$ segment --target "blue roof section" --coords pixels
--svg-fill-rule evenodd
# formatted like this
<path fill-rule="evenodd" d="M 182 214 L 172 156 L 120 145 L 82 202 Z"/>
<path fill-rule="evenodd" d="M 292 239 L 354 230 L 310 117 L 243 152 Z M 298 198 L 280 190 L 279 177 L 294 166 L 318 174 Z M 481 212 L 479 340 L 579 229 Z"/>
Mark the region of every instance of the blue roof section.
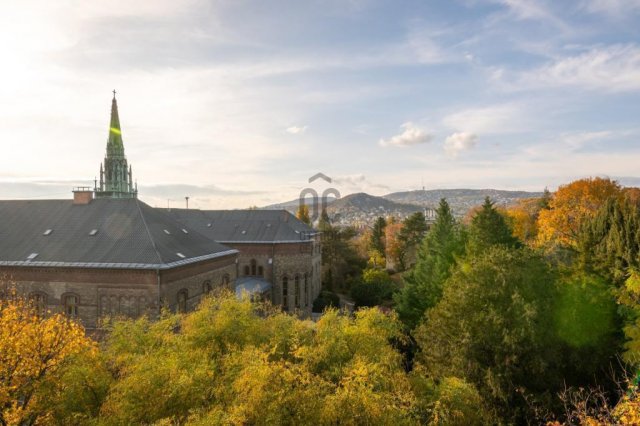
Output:
<path fill-rule="evenodd" d="M 263 279 L 255 277 L 242 277 L 237 279 L 236 280 L 236 285 L 235 289 L 236 297 L 240 299 L 243 297 L 243 294 L 250 296 L 257 294 L 263 294 L 271 289 L 271 283 Z"/>

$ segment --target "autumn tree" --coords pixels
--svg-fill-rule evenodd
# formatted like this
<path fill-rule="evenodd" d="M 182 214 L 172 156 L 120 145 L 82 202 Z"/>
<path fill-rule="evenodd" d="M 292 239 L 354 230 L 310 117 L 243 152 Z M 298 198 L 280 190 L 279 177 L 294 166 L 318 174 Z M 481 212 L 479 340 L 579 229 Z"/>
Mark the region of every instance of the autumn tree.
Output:
<path fill-rule="evenodd" d="M 403 244 L 400 237 L 400 233 L 404 224 L 390 217 L 385 228 L 385 242 L 387 264 L 392 264 L 395 269 L 402 269 L 403 265 L 402 263 L 404 254 L 403 251 Z"/>
<path fill-rule="evenodd" d="M 424 238 L 418 251 L 416 266 L 403 276 L 404 286 L 400 292 L 395 296 L 396 309 L 401 320 L 412 330 L 421 319 L 427 309 L 432 308 L 441 298 L 443 284 L 450 274 L 456 258 L 464 254 L 465 234 L 464 229 L 456 221 L 446 200 L 441 198 L 437 213 L 437 219 Z"/>
<path fill-rule="evenodd" d="M 550 244 L 556 244 L 570 248 L 576 248 L 579 234 L 585 221 L 594 217 L 599 209 L 611 198 L 617 199 L 622 196 L 622 189 L 618 183 L 607 178 L 596 177 L 578 180 L 566 185 L 560 186 L 549 203 L 549 210 L 541 210 L 538 222 L 539 232 L 538 243 L 543 245 Z"/>
<path fill-rule="evenodd" d="M 47 388 L 54 388 L 58 393 L 64 389 L 62 378 L 65 364 L 73 357 L 87 351 L 92 351 L 96 348 L 86 336 L 82 326 L 61 314 L 39 312 L 29 301 L 19 296 L 11 295 L 0 301 L 0 425 L 44 424 L 51 415 L 51 408 L 43 397 Z"/>
<path fill-rule="evenodd" d="M 537 222 L 540 212 L 549 201 L 544 197 L 539 198 L 531 198 L 519 200 L 517 203 L 506 208 L 505 213 L 508 218 L 513 231 L 513 235 L 523 242 L 528 243 L 532 243 L 536 240 L 538 232 L 538 227 Z"/>
<path fill-rule="evenodd" d="M 296 217 L 303 222 L 309 225 L 311 225 L 311 220 L 309 214 L 309 209 L 307 205 L 305 204 L 300 204 L 296 213 Z"/>

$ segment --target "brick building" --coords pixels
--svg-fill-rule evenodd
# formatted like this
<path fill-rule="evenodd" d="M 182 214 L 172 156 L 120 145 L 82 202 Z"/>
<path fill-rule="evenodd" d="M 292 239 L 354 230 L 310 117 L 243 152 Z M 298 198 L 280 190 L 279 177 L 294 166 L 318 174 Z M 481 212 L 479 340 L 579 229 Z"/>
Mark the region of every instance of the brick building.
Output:
<path fill-rule="evenodd" d="M 209 211 L 153 208 L 137 199 L 138 191 L 125 156 L 116 100 L 114 92 L 106 157 L 100 168 L 100 179 L 93 188 L 80 188 L 74 191 L 74 200 L 0 201 L 0 276 L 15 283 L 18 291 L 28 296 L 42 309 L 64 312 L 80 319 L 88 329 L 95 327 L 102 316 L 118 314 L 134 317 L 148 313 L 155 315 L 163 305 L 177 311 L 192 310 L 204 295 L 216 287 L 235 289 L 237 294 L 247 292 L 265 297 L 287 310 L 308 314 L 313 301 L 320 291 L 321 252 L 318 238 L 312 229 L 285 211 L 238 210 L 226 211 Z"/>

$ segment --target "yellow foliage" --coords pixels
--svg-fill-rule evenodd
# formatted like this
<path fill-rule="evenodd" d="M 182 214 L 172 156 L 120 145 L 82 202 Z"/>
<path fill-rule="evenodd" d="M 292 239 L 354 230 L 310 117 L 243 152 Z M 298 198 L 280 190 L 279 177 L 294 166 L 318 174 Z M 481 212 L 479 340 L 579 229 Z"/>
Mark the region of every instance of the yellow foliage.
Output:
<path fill-rule="evenodd" d="M 48 314 L 43 317 L 38 315 L 37 309 L 22 297 L 12 296 L 4 300 L 0 300 L 0 424 L 46 423 L 48 412 L 46 405 L 40 398 L 40 391 L 45 384 L 62 386 L 57 377 L 64 362 L 72 356 L 87 350 L 97 350 L 93 342 L 86 336 L 82 326 L 60 314 Z"/>
<path fill-rule="evenodd" d="M 578 180 L 566 185 L 560 186 L 550 202 L 550 209 L 541 211 L 539 216 L 538 223 L 539 232 L 538 239 L 539 244 L 557 243 L 564 246 L 575 247 L 576 239 L 583 224 L 586 220 L 594 217 L 599 208 L 610 198 L 622 197 L 623 192 L 619 184 L 607 178 L 596 177 Z"/>

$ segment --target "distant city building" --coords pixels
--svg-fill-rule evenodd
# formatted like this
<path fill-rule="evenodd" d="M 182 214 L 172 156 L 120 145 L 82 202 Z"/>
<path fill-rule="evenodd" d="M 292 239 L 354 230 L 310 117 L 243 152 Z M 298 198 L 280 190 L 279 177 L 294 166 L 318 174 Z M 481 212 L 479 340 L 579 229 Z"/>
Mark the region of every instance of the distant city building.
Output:
<path fill-rule="evenodd" d="M 100 181 L 92 188 L 75 188 L 73 200 L 0 200 L 0 275 L 5 283 L 14 283 L 18 292 L 28 296 L 40 309 L 61 312 L 80 319 L 87 328 L 97 328 L 102 317 L 117 315 L 135 317 L 147 314 L 155 317 L 163 305 L 179 313 L 193 309 L 205 295 L 214 289 L 224 287 L 255 298 L 267 298 L 287 311 L 309 315 L 313 301 L 320 292 L 321 256 L 319 238 L 311 228 L 286 211 L 246 210 L 216 211 L 153 208 L 137 199 L 138 192 L 125 156 L 117 105 L 114 93 L 106 155 L 100 170 Z"/>

